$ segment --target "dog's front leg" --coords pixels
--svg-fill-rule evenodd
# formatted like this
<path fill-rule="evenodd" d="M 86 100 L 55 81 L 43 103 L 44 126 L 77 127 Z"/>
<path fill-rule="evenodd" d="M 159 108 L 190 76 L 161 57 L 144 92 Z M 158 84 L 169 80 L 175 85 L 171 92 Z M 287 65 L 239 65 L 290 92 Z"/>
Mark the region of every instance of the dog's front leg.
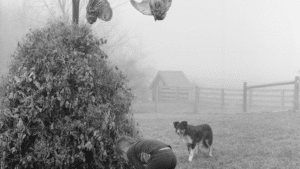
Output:
<path fill-rule="evenodd" d="M 191 144 L 188 143 L 187 145 L 188 151 L 189 156 L 188 161 L 191 161 L 191 153 L 192 149 L 191 148 Z"/>
<path fill-rule="evenodd" d="M 194 156 L 194 152 L 196 144 L 195 146 L 194 142 L 193 144 L 189 144 L 189 157 L 188 161 L 191 162 Z"/>
<path fill-rule="evenodd" d="M 208 147 L 209 151 L 209 157 L 212 157 L 212 147 L 210 146 Z"/>
<path fill-rule="evenodd" d="M 186 146 L 187 144 L 188 154 L 190 154 L 190 150 L 191 148 L 190 144 L 187 143 Z"/>
<path fill-rule="evenodd" d="M 189 159 L 188 158 L 189 162 L 191 162 L 193 158 L 194 154 L 194 149 L 192 149 L 190 150 Z"/>

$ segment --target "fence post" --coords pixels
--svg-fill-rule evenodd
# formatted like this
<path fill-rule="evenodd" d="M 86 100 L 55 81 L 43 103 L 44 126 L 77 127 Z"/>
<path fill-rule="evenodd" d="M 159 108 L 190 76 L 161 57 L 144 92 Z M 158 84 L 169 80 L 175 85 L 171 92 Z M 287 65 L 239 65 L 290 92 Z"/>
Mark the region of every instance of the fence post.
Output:
<path fill-rule="evenodd" d="M 225 89 L 221 89 L 221 110 L 224 110 L 225 100 Z"/>
<path fill-rule="evenodd" d="M 159 85 L 156 86 L 156 90 L 155 95 L 156 93 L 155 102 L 155 112 L 158 113 L 158 109 L 159 95 Z"/>
<path fill-rule="evenodd" d="M 197 85 L 195 88 L 195 98 L 194 109 L 194 113 L 198 113 L 199 98 L 199 88 Z"/>
<path fill-rule="evenodd" d="M 284 99 L 285 95 L 285 91 L 284 88 L 281 92 L 281 110 L 284 110 L 284 106 L 285 98 Z"/>
<path fill-rule="evenodd" d="M 294 92 L 294 111 L 299 111 L 299 76 L 297 76 L 295 77 Z"/>
<path fill-rule="evenodd" d="M 243 112 L 247 112 L 247 82 L 244 82 L 243 89 Z"/>

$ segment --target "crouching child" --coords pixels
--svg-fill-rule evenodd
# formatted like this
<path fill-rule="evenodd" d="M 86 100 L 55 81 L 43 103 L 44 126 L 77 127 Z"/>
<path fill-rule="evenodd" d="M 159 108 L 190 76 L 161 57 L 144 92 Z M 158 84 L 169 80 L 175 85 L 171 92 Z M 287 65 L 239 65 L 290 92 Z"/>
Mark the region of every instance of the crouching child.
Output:
<path fill-rule="evenodd" d="M 126 136 L 123 136 L 118 139 L 116 143 L 116 147 L 118 151 L 126 161 L 127 161 L 135 167 L 135 169 L 175 169 L 177 162 L 176 157 L 170 145 L 164 143 L 160 141 L 156 140 L 147 139 L 141 140 L 136 141 L 136 140 L 130 137 Z"/>

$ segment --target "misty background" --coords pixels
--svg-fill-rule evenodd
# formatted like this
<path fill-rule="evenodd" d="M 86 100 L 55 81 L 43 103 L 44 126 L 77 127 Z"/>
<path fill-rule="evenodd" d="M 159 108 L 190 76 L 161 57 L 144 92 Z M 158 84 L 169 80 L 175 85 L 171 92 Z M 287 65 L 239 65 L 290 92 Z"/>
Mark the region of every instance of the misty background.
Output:
<path fill-rule="evenodd" d="M 111 60 L 130 76 L 136 79 L 132 85 L 149 85 L 158 70 L 179 70 L 184 72 L 192 83 L 205 87 L 242 88 L 243 82 L 247 81 L 249 85 L 253 84 L 268 83 L 293 80 L 295 76 L 299 75 L 300 51 L 300 1 L 296 0 L 250 0 L 190 0 L 186 1 L 180 0 L 174 0 L 165 20 L 155 22 L 153 17 L 143 15 L 134 9 L 128 0 L 108 0 L 113 8 L 113 19 L 109 22 L 98 21 L 91 27 L 99 36 L 107 38 L 108 44 L 103 47 Z M 15 51 L 17 44 L 26 34 L 29 30 L 45 25 L 47 21 L 59 17 L 66 20 L 70 19 L 72 10 L 71 1 L 57 0 L 0 0 L 0 74 L 3 75 L 7 70 L 11 55 Z M 80 0 L 80 22 L 85 23 L 85 8 L 88 0 Z"/>

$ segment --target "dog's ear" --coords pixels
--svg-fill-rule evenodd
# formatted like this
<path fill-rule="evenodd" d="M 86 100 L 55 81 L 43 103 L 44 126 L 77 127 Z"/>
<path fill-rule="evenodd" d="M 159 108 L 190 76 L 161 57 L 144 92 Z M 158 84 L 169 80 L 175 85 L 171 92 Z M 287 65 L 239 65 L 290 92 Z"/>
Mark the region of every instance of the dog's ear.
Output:
<path fill-rule="evenodd" d="M 179 121 L 174 121 L 176 122 L 173 122 L 174 127 L 176 128 L 179 123 Z"/>
<path fill-rule="evenodd" d="M 182 123 L 181 121 L 182 125 L 186 127 L 188 123 L 186 122 L 188 121 L 182 121 Z"/>

